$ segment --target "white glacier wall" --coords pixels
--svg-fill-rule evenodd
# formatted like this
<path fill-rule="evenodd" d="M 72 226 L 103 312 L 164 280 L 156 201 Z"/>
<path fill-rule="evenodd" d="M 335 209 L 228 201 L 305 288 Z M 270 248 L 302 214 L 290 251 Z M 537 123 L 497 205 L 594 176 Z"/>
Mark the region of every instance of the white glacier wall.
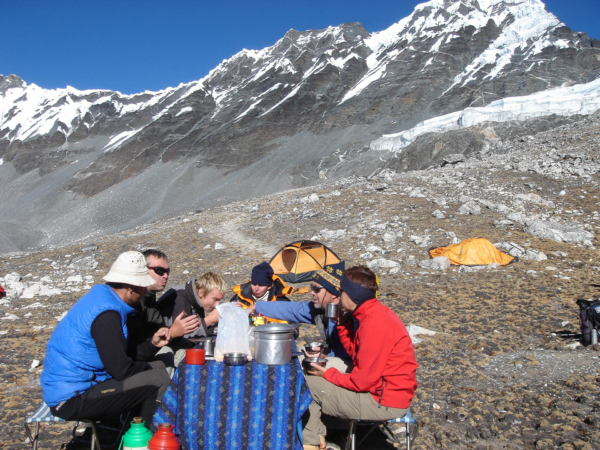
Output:
<path fill-rule="evenodd" d="M 412 128 L 401 132 L 383 136 L 370 143 L 370 150 L 376 150 L 399 151 L 415 141 L 418 136 L 428 133 L 440 133 L 472 126 L 484 122 L 502 122 L 516 120 L 522 120 L 555 114 L 565 116 L 578 114 L 583 115 L 589 115 L 600 109 L 600 78 L 588 83 L 558 88 L 539 92 L 528 96 L 510 97 L 495 101 L 483 107 L 474 107 L 423 121 Z"/>

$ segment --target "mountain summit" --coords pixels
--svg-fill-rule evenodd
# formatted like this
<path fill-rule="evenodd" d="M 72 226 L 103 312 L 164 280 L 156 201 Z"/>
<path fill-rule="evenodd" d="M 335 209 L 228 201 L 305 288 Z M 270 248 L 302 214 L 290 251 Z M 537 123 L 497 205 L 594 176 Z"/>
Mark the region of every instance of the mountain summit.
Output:
<path fill-rule="evenodd" d="M 384 31 L 370 34 L 357 22 L 320 30 L 290 31 L 273 46 L 260 50 L 244 50 L 223 62 L 202 79 L 162 91 L 125 95 L 113 91 L 64 89 L 46 90 L 11 75 L 0 78 L 0 187 L 0 213 L 6 225 L 0 233 L 0 250 L 9 251 L 120 230 L 186 211 L 353 174 L 367 174 L 383 166 L 393 153 L 369 151 L 371 143 L 384 135 L 409 130 L 424 121 L 510 97 L 522 97 L 555 88 L 590 83 L 600 74 L 600 42 L 570 30 L 548 11 L 540 0 L 434 0 L 418 5 L 412 14 Z M 393 166 L 397 171 L 415 168 L 410 162 Z M 437 155 L 467 151 L 451 147 Z"/>

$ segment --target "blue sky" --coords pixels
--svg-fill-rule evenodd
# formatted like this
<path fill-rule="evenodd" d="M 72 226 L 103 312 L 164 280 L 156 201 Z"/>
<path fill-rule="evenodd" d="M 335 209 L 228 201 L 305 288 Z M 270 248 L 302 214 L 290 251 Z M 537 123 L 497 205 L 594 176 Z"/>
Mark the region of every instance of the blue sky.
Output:
<path fill-rule="evenodd" d="M 0 0 L 0 75 L 16 74 L 26 81 L 48 89 L 63 88 L 69 85 L 79 89 L 109 89 L 131 94 L 149 90 L 154 91 L 200 79 L 221 62 L 244 48 L 259 49 L 272 45 L 291 28 L 298 30 L 318 29 L 350 22 L 360 22 L 370 32 L 381 31 L 409 14 L 420 1 L 412 0 L 244 0 L 117 0 Z M 547 9 L 573 30 L 585 32 L 592 37 L 600 40 L 600 0 L 546 0 Z"/>

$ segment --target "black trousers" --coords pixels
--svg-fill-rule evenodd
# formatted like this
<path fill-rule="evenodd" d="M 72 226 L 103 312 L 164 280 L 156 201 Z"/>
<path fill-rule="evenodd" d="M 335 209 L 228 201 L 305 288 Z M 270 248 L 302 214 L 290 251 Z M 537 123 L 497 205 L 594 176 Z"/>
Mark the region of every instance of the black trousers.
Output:
<path fill-rule="evenodd" d="M 102 420 L 117 416 L 132 409 L 136 410 L 136 414 L 142 417 L 148 428 L 170 382 L 170 378 L 163 363 L 159 361 L 149 363 L 154 370 L 144 371 L 124 380 L 119 381 L 112 379 L 96 384 L 84 392 L 50 409 L 52 414 L 65 420 Z"/>

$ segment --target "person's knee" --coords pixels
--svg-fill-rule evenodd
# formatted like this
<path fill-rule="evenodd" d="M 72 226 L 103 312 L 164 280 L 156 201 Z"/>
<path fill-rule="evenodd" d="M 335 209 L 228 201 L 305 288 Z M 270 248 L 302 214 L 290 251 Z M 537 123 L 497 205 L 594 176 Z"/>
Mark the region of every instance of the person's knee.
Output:
<path fill-rule="evenodd" d="M 158 370 L 162 370 L 166 371 L 167 369 L 167 367 L 165 363 L 161 360 L 153 360 L 155 361 L 151 361 L 148 363 L 153 369 Z"/>
<path fill-rule="evenodd" d="M 158 387 L 157 396 L 156 400 L 160 402 L 166 391 L 171 381 L 171 375 L 166 371 L 160 373 L 159 381 L 160 385 Z"/>
<path fill-rule="evenodd" d="M 159 390 L 164 389 L 165 391 L 170 381 L 170 377 L 166 370 L 166 367 L 161 363 L 162 368 L 153 369 L 141 372 L 125 380 L 123 384 L 123 390 L 125 391 L 141 387 L 153 387 Z"/>
<path fill-rule="evenodd" d="M 316 376 L 310 376 L 310 375 L 306 377 L 306 381 L 314 400 L 320 403 L 322 395 L 327 388 L 331 383 L 323 378 Z"/>
<path fill-rule="evenodd" d="M 149 371 L 147 381 L 151 384 L 159 388 L 162 388 L 166 386 L 170 383 L 171 379 L 164 364 L 162 369 L 156 369 Z"/>
<path fill-rule="evenodd" d="M 329 384 L 330 382 L 324 379 L 323 377 L 309 375 L 305 377 L 306 381 L 306 382 L 311 389 L 311 391 L 313 387 L 316 388 L 324 386 Z"/>
<path fill-rule="evenodd" d="M 165 368 L 165 371 L 161 371 L 160 376 L 160 383 L 161 387 L 163 386 L 167 386 L 170 382 L 171 381 L 171 377 L 169 373 L 168 373 Z"/>

